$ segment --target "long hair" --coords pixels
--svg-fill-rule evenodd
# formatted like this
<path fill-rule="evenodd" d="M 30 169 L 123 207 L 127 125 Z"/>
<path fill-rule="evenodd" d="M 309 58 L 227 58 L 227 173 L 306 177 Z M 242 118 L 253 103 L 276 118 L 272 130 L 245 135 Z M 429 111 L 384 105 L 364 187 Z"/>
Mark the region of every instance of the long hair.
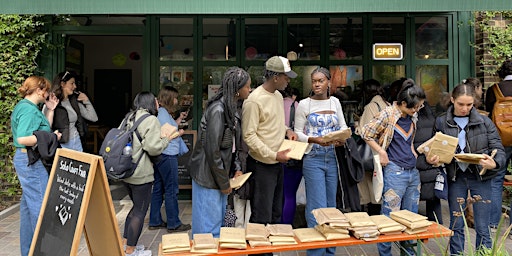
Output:
<path fill-rule="evenodd" d="M 158 94 L 158 97 L 157 97 L 159 105 L 167 110 L 168 113 L 172 115 L 174 111 L 175 105 L 175 99 L 177 99 L 179 94 L 177 89 L 171 86 L 166 86 L 162 87 Z"/>
<path fill-rule="evenodd" d="M 405 102 L 407 108 L 412 108 L 416 106 L 420 101 L 425 99 L 426 97 L 424 90 L 420 87 L 415 84 L 414 80 L 410 79 L 406 79 L 403 83 L 401 90 L 398 92 L 397 97 L 397 104 L 402 104 L 400 103 Z"/>
<path fill-rule="evenodd" d="M 226 120 L 230 127 L 234 127 L 235 114 L 237 110 L 237 102 L 235 99 L 238 90 L 244 86 L 250 78 L 249 73 L 243 69 L 238 67 L 230 67 L 224 74 L 222 82 L 221 87 L 218 92 L 213 98 L 208 101 L 207 106 L 208 107 L 214 102 L 224 98 L 224 103 L 225 107 L 224 111 Z"/>
<path fill-rule="evenodd" d="M 38 89 L 49 91 L 51 84 L 49 80 L 44 77 L 40 76 L 29 76 L 18 89 L 18 93 L 23 97 L 30 95 L 36 92 L 37 88 Z"/>
<path fill-rule="evenodd" d="M 464 95 L 473 97 L 474 98 L 476 102 L 477 97 L 475 89 L 475 87 L 469 84 L 458 84 L 453 90 L 451 96 L 452 97 L 455 99 L 459 97 L 460 96 L 464 96 Z"/>
<path fill-rule="evenodd" d="M 62 89 L 61 82 L 65 83 L 73 78 L 76 80 L 76 74 L 73 72 L 67 71 L 59 73 L 53 80 L 52 86 L 51 90 L 59 100 L 63 100 L 64 98 Z"/>
<path fill-rule="evenodd" d="M 156 115 L 158 111 L 157 112 L 156 103 L 156 99 L 154 95 L 150 92 L 145 91 L 137 94 L 133 102 L 133 112 L 134 112 L 140 109 L 145 109 L 152 115 Z"/>

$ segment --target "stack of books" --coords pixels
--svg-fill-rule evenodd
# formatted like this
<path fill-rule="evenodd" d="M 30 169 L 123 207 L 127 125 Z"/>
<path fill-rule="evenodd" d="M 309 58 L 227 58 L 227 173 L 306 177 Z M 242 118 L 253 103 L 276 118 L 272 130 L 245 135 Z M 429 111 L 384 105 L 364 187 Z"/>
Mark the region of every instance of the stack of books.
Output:
<path fill-rule="evenodd" d="M 370 241 L 378 239 L 380 233 L 377 226 L 371 219 L 369 215 L 365 212 L 352 212 L 350 213 L 345 213 L 345 215 L 349 221 L 351 225 L 349 229 L 354 237 L 361 240 Z"/>
<path fill-rule="evenodd" d="M 269 246 L 272 244 L 271 243 L 268 238 L 269 234 L 264 224 L 248 223 L 247 224 L 245 231 L 245 237 L 249 244 L 252 248 L 259 246 Z"/>
<path fill-rule="evenodd" d="M 267 224 L 266 228 L 269 234 L 269 241 L 270 241 L 272 245 L 290 245 L 297 244 L 297 243 L 294 237 L 293 227 L 289 224 Z"/>
<path fill-rule="evenodd" d="M 350 224 L 348 220 L 342 212 L 335 208 L 320 208 L 318 209 L 314 209 L 312 212 L 318 224 L 315 228 L 318 231 L 328 240 L 345 239 L 350 237 L 348 228 L 350 228 Z"/>
<path fill-rule="evenodd" d="M 227 227 L 221 227 L 220 232 L 219 243 L 219 247 L 222 248 L 241 249 L 246 250 L 247 246 L 245 238 L 245 229 L 241 228 Z"/>
<path fill-rule="evenodd" d="M 203 234 L 194 234 L 193 239 L 191 252 L 193 253 L 210 254 L 216 254 L 218 251 L 218 241 L 215 239 L 211 233 L 205 233 Z"/>
<path fill-rule="evenodd" d="M 428 218 L 419 214 L 406 210 L 401 210 L 399 211 L 391 212 L 390 217 L 394 220 L 406 226 L 405 232 L 409 234 L 415 234 L 425 232 L 432 223 L 432 222 L 428 221 Z"/>
<path fill-rule="evenodd" d="M 297 228 L 299 229 L 294 229 L 293 231 L 295 235 L 300 242 L 317 242 L 326 241 L 326 238 L 318 231 L 314 228 Z"/>
<path fill-rule="evenodd" d="M 369 218 L 376 224 L 381 235 L 388 235 L 401 234 L 406 228 L 405 226 L 384 215 L 374 215 Z"/>
<path fill-rule="evenodd" d="M 162 235 L 162 252 L 165 253 L 173 253 L 186 252 L 190 252 L 191 248 L 190 245 L 190 241 L 188 233 L 177 233 L 173 234 L 168 234 Z"/>

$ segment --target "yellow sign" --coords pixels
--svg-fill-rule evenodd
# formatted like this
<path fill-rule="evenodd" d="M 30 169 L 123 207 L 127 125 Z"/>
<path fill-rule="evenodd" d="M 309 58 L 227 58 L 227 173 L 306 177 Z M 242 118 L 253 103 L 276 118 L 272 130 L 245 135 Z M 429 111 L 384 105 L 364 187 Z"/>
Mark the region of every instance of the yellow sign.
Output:
<path fill-rule="evenodd" d="M 398 43 L 377 43 L 373 45 L 373 59 L 376 60 L 402 60 L 403 58 L 403 48 L 402 44 Z"/>

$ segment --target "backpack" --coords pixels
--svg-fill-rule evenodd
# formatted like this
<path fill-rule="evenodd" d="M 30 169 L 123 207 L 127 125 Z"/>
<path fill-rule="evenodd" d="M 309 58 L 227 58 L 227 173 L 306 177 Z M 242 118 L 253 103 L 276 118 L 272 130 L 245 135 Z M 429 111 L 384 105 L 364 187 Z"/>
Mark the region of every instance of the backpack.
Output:
<path fill-rule="evenodd" d="M 495 124 L 504 146 L 512 146 L 512 96 L 504 96 L 499 87 L 497 83 L 493 87 L 494 93 L 496 97 L 496 101 L 493 107 L 492 114 L 492 120 Z"/>
<path fill-rule="evenodd" d="M 118 180 L 131 177 L 144 154 L 141 154 L 135 163 L 132 162 L 132 155 L 123 155 L 123 148 L 129 143 L 133 146 L 133 133 L 135 132 L 140 142 L 142 140 L 141 136 L 136 130 L 139 124 L 151 114 L 145 114 L 135 121 L 133 125 L 130 129 L 127 129 L 127 120 L 132 116 L 127 116 L 122 122 L 119 128 L 113 128 L 109 130 L 102 144 L 99 152 L 103 159 L 106 171 L 107 177 L 114 180 Z"/>

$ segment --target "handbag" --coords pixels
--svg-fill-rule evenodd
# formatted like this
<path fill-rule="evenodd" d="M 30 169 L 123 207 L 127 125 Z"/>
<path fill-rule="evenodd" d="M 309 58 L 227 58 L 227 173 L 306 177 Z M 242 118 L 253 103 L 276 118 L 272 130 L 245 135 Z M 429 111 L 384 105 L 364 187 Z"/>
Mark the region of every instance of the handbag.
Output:
<path fill-rule="evenodd" d="M 373 170 L 372 183 L 373 188 L 374 198 L 376 202 L 380 202 L 382 198 L 383 188 L 384 187 L 383 180 L 383 173 L 382 166 L 380 162 L 380 158 L 379 154 L 376 152 L 374 153 L 373 154 L 373 162 L 374 166 Z M 387 134 L 386 134 L 383 141 L 383 146 L 386 141 L 387 139 Z"/>
<path fill-rule="evenodd" d="M 370 171 L 374 169 L 374 163 L 373 165 L 374 160 L 373 153 L 370 146 L 366 143 L 364 139 L 360 138 L 357 142 L 357 151 L 359 152 L 363 166 L 364 170 L 366 171 Z"/>

